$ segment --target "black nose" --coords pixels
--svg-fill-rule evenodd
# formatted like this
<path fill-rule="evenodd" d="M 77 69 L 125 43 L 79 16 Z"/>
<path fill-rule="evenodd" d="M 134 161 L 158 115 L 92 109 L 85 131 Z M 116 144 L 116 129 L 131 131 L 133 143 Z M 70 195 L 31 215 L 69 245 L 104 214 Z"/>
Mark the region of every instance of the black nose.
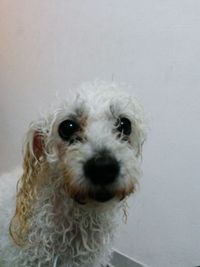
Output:
<path fill-rule="evenodd" d="M 85 163 L 84 168 L 85 176 L 90 179 L 91 182 L 96 185 L 105 185 L 113 183 L 117 177 L 120 169 L 119 164 L 115 158 L 109 155 L 102 155 L 100 156 L 91 158 Z"/>

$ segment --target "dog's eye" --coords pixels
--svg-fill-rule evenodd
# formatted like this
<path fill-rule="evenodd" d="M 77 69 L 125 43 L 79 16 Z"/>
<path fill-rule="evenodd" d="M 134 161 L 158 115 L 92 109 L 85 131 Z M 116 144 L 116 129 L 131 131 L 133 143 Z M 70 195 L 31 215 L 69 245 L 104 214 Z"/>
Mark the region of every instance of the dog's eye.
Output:
<path fill-rule="evenodd" d="M 129 136 L 131 134 L 132 130 L 131 124 L 130 120 L 124 117 L 125 118 L 119 118 L 116 123 L 116 127 L 118 131 L 127 136 Z"/>
<path fill-rule="evenodd" d="M 64 121 L 59 125 L 58 132 L 60 136 L 62 139 L 68 141 L 79 129 L 79 125 L 74 121 L 70 120 L 66 120 Z"/>

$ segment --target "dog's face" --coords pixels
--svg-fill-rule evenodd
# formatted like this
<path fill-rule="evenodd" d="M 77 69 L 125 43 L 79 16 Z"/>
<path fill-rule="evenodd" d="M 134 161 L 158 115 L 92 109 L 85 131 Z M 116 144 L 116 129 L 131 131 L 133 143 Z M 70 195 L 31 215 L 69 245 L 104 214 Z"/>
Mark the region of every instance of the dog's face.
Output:
<path fill-rule="evenodd" d="M 143 111 L 141 107 L 134 98 L 116 89 L 114 85 L 90 85 L 88 90 L 84 90 L 76 97 L 68 97 L 67 100 L 47 116 L 31 124 L 26 138 L 23 169 L 23 174 L 18 184 L 18 189 L 16 203 L 16 211 L 10 225 L 10 233 L 14 241 L 20 245 L 26 242 L 29 225 L 29 220 L 33 214 L 35 203 L 41 201 L 44 206 L 44 198 L 41 197 L 47 193 L 48 199 L 56 209 L 61 201 L 70 198 L 81 204 L 93 204 L 102 206 L 102 202 L 106 203 L 112 200 L 118 202 L 133 192 L 136 186 L 140 171 L 139 165 L 141 156 L 142 145 L 145 139 Z"/>
<path fill-rule="evenodd" d="M 140 176 L 139 163 L 141 152 L 141 148 L 144 140 L 143 117 L 142 109 L 138 104 L 135 99 L 121 92 L 121 93 L 112 88 L 110 91 L 85 92 L 73 99 L 69 99 L 47 118 L 34 125 L 31 138 L 32 138 L 33 153 L 37 156 L 44 155 L 45 159 L 53 173 L 61 177 L 67 194 L 81 204 L 93 201 L 100 202 L 105 202 L 112 199 L 121 200 L 134 191 L 139 174 Z"/>

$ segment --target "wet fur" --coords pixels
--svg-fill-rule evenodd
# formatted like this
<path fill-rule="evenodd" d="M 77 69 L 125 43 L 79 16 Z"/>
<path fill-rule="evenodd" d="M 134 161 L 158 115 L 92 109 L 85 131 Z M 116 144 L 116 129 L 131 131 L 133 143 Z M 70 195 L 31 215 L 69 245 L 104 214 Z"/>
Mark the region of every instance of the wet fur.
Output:
<path fill-rule="evenodd" d="M 115 84 L 93 83 L 82 87 L 79 95 L 69 102 L 65 101 L 56 109 L 47 116 L 31 124 L 26 138 L 24 154 L 23 172 L 18 182 L 16 196 L 16 205 L 8 198 L 15 196 L 12 178 L 12 174 L 3 176 L 0 182 L 1 187 L 0 206 L 0 229 L 0 266 L 5 267 L 15 266 L 19 267 L 98 267 L 108 264 L 115 232 L 126 205 L 126 197 L 135 191 L 140 173 L 140 161 L 142 150 L 142 145 L 145 139 L 145 131 L 143 111 L 136 99 L 120 91 Z M 95 190 L 84 177 L 82 171 L 83 162 L 92 156 L 94 152 L 105 148 L 113 154 L 121 163 L 121 171 L 119 180 L 109 189 L 115 196 L 111 201 L 104 203 L 97 203 L 91 199 L 91 195 L 95 194 Z M 68 117 L 77 119 L 81 126 L 81 130 L 76 137 L 78 141 L 71 145 L 63 142 L 57 134 L 58 124 Z M 124 141 L 122 136 L 118 136 L 114 126 L 118 116 L 127 116 L 132 121 L 133 133 L 128 140 Z M 6 206 L 7 200 L 11 205 Z M 4 189 L 7 182 L 6 191 Z"/>

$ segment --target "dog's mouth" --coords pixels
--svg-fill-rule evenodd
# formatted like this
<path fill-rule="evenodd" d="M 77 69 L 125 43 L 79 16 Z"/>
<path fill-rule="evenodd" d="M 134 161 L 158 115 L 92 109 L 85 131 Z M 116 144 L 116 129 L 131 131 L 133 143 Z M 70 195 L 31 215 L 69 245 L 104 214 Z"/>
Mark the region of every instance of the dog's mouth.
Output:
<path fill-rule="evenodd" d="M 75 197 L 75 201 L 80 204 L 83 205 L 88 203 L 89 199 L 94 201 L 102 203 L 107 202 L 114 198 L 115 197 L 114 193 L 112 193 L 107 190 L 99 190 L 95 192 L 95 191 L 89 193 L 89 196 L 87 198 L 81 197 Z"/>
<path fill-rule="evenodd" d="M 106 202 L 110 200 L 111 200 L 114 196 L 115 195 L 107 191 L 98 191 L 94 193 L 91 195 L 91 198 L 98 202 Z"/>

